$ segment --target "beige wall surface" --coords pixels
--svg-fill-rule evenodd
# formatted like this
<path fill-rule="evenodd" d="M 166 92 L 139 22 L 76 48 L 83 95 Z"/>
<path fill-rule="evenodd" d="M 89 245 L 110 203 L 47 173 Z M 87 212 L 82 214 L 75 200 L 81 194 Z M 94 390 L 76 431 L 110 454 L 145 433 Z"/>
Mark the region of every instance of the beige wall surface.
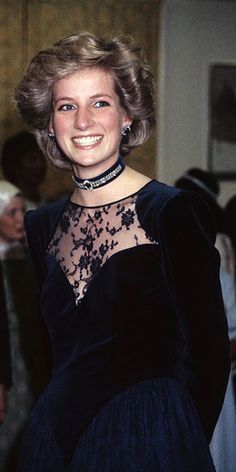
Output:
<path fill-rule="evenodd" d="M 160 16 L 160 42 L 159 49 L 160 53 L 159 66 L 159 86 L 158 147 L 157 152 L 158 178 L 171 184 L 190 167 L 200 167 L 208 170 L 209 120 L 209 83 L 210 65 L 215 64 L 236 64 L 236 1 L 168 0 L 162 0 Z M 236 194 L 236 180 L 224 181 L 220 180 L 221 189 L 220 200 L 223 205 L 232 195 Z"/>
<path fill-rule="evenodd" d="M 32 56 L 41 49 L 49 46 L 60 37 L 72 34 L 82 30 L 90 31 L 105 37 L 120 33 L 131 34 L 142 47 L 155 73 L 158 63 L 159 0 L 34 0 L 0 0 L 0 98 L 1 102 L 0 113 L 0 147 L 6 138 L 25 126 L 16 114 L 11 98 L 13 89 L 22 77 Z M 152 177 L 155 175 L 155 146 L 156 138 L 154 134 L 147 144 L 136 150 L 128 160 L 132 166 Z M 43 191 L 45 195 L 50 197 L 54 194 L 71 188 L 71 181 L 68 174 L 51 167 Z"/>

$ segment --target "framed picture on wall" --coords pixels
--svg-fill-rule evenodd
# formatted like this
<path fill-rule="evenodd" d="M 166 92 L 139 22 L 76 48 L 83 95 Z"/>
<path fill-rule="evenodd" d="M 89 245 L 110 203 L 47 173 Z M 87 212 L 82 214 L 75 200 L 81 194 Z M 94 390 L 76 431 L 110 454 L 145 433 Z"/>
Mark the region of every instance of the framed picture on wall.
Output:
<path fill-rule="evenodd" d="M 209 170 L 216 174 L 220 178 L 226 180 L 236 179 L 236 64 L 215 64 L 210 66 L 209 95 L 209 153 L 208 160 Z"/>

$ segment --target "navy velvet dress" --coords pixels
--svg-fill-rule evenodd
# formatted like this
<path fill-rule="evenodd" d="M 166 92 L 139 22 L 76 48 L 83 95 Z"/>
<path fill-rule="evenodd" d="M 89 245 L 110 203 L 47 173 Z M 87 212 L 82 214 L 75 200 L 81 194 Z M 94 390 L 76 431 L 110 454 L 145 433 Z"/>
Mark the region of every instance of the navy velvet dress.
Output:
<path fill-rule="evenodd" d="M 51 379 L 33 411 L 23 437 L 18 472 L 53 472 L 57 471 L 124 472 L 209 472 L 214 470 L 207 443 L 210 439 L 222 405 L 229 369 L 229 349 L 226 323 L 219 280 L 219 258 L 214 246 L 214 233 L 208 211 L 197 196 L 152 180 L 136 193 L 118 201 L 95 207 L 83 207 L 65 199 L 27 214 L 26 227 L 30 249 L 40 289 L 42 315 L 48 327 L 52 343 L 54 366 Z"/>

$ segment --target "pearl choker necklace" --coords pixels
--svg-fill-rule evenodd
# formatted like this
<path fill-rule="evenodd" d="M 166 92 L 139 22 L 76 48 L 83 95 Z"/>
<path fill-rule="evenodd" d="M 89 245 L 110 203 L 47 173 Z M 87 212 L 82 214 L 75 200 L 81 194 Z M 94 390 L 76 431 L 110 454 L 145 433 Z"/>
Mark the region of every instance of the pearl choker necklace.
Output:
<path fill-rule="evenodd" d="M 119 157 L 117 162 L 110 168 L 103 173 L 94 178 L 88 179 L 82 179 L 78 177 L 73 174 L 72 178 L 74 182 L 77 187 L 83 190 L 87 190 L 91 191 L 94 189 L 99 188 L 103 186 L 117 178 L 123 171 L 125 167 L 124 161 L 123 161 L 121 157 Z"/>

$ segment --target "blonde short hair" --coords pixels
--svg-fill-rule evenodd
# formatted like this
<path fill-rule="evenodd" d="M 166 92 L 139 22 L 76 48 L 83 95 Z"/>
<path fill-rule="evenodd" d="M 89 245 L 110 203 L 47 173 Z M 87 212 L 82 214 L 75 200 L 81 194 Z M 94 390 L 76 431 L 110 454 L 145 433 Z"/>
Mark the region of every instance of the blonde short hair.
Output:
<path fill-rule="evenodd" d="M 16 186 L 5 180 L 0 180 L 0 216 L 1 216 L 3 212 L 8 205 L 14 197 L 21 195 L 21 191 Z"/>
<path fill-rule="evenodd" d="M 124 157 L 134 148 L 147 140 L 155 123 L 155 118 L 153 98 L 153 74 L 143 56 L 141 48 L 137 46 L 131 37 L 122 35 L 107 41 L 85 31 L 59 40 L 50 48 L 41 51 L 33 58 L 25 75 L 14 92 L 15 102 L 19 113 L 25 122 L 34 128 L 39 145 L 47 157 L 58 167 L 66 169 L 71 169 L 69 161 L 57 144 L 48 137 L 48 130 L 52 109 L 52 100 L 53 86 L 56 81 L 82 69 L 96 67 L 107 71 L 111 74 L 114 81 L 115 91 L 119 97 L 121 106 L 133 120 L 130 134 L 121 137 L 120 154 Z"/>

